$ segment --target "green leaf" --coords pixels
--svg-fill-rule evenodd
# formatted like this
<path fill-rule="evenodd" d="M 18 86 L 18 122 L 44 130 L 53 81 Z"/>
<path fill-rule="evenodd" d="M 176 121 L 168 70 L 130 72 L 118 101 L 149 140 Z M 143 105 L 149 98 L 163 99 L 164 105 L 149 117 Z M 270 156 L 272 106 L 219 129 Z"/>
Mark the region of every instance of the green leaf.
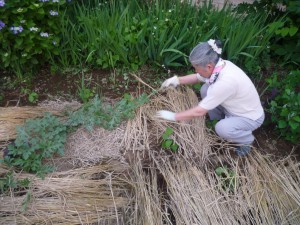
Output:
<path fill-rule="evenodd" d="M 296 123 L 292 121 L 289 121 L 289 125 L 291 126 L 292 130 L 295 130 L 299 127 L 299 123 Z"/>
<path fill-rule="evenodd" d="M 227 168 L 223 167 L 219 167 L 215 169 L 215 171 L 218 176 L 222 176 L 222 174 L 228 174 Z"/>
<path fill-rule="evenodd" d="M 279 128 L 285 128 L 287 125 L 286 121 L 280 120 L 278 123 Z"/>
<path fill-rule="evenodd" d="M 293 36 L 297 33 L 298 29 L 297 27 L 293 26 L 291 28 L 290 26 L 289 32 L 290 36 Z"/>
<path fill-rule="evenodd" d="M 168 139 L 164 141 L 165 144 L 165 148 L 169 149 L 172 144 L 173 144 L 173 140 L 172 139 Z"/>
<path fill-rule="evenodd" d="M 297 116 L 293 117 L 293 120 L 299 122 L 300 122 L 300 116 Z"/>
<path fill-rule="evenodd" d="M 168 127 L 167 127 L 165 132 L 163 133 L 162 137 L 164 140 L 168 139 L 170 135 L 174 132 L 172 128 Z"/>
<path fill-rule="evenodd" d="M 180 147 L 176 144 L 172 144 L 171 146 L 171 150 L 174 152 L 176 152 L 178 149 Z"/>

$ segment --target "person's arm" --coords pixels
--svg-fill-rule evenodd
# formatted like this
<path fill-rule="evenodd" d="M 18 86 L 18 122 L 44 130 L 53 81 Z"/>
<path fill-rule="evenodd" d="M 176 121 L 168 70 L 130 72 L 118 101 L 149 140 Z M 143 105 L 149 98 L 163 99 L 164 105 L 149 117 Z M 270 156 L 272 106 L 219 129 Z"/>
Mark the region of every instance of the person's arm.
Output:
<path fill-rule="evenodd" d="M 197 74 L 192 74 L 190 75 L 186 75 L 181 77 L 175 76 L 169 78 L 162 83 L 161 88 L 162 89 L 172 87 L 177 87 L 179 85 L 191 84 L 195 84 L 199 82 L 199 80 L 197 76 Z"/>
<path fill-rule="evenodd" d="M 196 106 L 196 107 L 189 109 L 185 111 L 180 112 L 175 114 L 175 120 L 178 121 L 185 121 L 190 120 L 194 118 L 204 116 L 209 111 L 199 106 Z"/>
<path fill-rule="evenodd" d="M 178 77 L 179 81 L 179 83 L 183 85 L 190 84 L 194 84 L 199 83 L 199 81 L 197 77 L 197 74 L 189 74 L 191 75 L 187 75 L 180 77 Z"/>
<path fill-rule="evenodd" d="M 172 112 L 164 110 L 162 110 L 158 111 L 156 116 L 159 118 L 160 118 L 172 121 L 187 121 L 197 117 L 205 116 L 204 115 L 209 111 L 199 106 L 196 106 L 196 107 L 177 113 Z"/>

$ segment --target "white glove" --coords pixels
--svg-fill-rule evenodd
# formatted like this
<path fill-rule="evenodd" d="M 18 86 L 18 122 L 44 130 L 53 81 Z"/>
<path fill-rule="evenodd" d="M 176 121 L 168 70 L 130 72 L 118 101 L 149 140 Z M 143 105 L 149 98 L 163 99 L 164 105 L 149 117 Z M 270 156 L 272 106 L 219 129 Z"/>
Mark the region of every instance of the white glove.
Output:
<path fill-rule="evenodd" d="M 169 111 L 163 110 L 159 110 L 161 111 L 157 111 L 156 116 L 157 118 L 161 118 L 166 120 L 175 121 L 176 121 L 175 116 L 176 113 L 174 113 Z"/>
<path fill-rule="evenodd" d="M 169 86 L 173 87 L 177 87 L 180 83 L 179 80 L 177 76 L 174 76 L 164 81 L 161 86 L 161 89 L 171 87 Z"/>

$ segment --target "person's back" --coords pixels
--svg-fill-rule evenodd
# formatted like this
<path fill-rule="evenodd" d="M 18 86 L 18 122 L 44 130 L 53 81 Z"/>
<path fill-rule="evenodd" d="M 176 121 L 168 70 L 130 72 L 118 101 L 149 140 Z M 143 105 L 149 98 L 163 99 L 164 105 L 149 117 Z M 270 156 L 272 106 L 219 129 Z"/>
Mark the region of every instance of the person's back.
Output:
<path fill-rule="evenodd" d="M 213 109 L 219 105 L 223 106 L 229 114 L 238 116 L 242 116 L 254 120 L 258 119 L 263 114 L 263 110 L 258 93 L 254 85 L 250 79 L 241 69 L 231 62 L 225 59 L 225 64 L 224 68 L 220 72 L 217 81 L 208 87 L 206 98 L 201 101 L 199 105 L 209 110 Z"/>

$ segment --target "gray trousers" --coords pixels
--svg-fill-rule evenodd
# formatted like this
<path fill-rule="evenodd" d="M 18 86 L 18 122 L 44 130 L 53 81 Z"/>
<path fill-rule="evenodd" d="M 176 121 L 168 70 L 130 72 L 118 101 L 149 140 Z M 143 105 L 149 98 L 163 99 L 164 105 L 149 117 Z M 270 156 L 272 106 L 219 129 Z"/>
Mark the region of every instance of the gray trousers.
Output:
<path fill-rule="evenodd" d="M 246 145 L 250 145 L 254 141 L 254 137 L 252 133 L 254 130 L 261 126 L 265 117 L 264 113 L 258 120 L 252 120 L 248 118 L 232 115 L 227 112 L 222 106 L 219 106 L 214 109 L 208 111 L 209 117 L 212 120 L 219 120 L 215 126 L 215 130 L 218 135 L 222 138 L 234 143 Z M 208 84 L 203 84 L 200 90 L 202 100 L 207 95 L 207 91 L 209 86 Z"/>

